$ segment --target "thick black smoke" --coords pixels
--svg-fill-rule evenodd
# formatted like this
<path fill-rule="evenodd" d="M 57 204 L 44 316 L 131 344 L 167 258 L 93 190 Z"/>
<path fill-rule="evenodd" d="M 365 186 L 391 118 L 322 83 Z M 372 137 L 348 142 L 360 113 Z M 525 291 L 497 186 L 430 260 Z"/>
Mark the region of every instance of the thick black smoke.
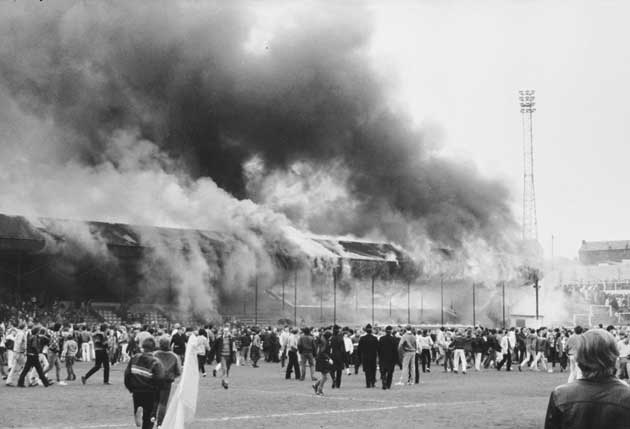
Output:
<path fill-rule="evenodd" d="M 338 233 L 364 233 L 378 226 L 379 219 L 370 214 L 392 211 L 411 221 L 421 221 L 430 238 L 453 246 L 472 236 L 494 243 L 500 231 L 513 224 L 505 186 L 482 178 L 475 170 L 435 157 L 424 147 L 422 134 L 414 130 L 406 119 L 391 113 L 384 95 L 388 89 L 371 69 L 366 52 L 371 37 L 370 12 L 349 4 L 345 6 L 301 4 L 274 26 L 267 44 L 249 49 L 259 16 L 253 7 L 265 8 L 264 3 L 206 2 L 52 2 L 6 2 L 0 20 L 0 85 L 26 110 L 51 120 L 65 132 L 68 158 L 79 159 L 87 165 L 97 165 L 108 159 L 108 143 L 117 130 L 134 130 L 185 166 L 193 178 L 210 176 L 219 186 L 241 199 L 248 197 L 243 164 L 255 156 L 263 160 L 267 171 L 283 171 L 296 161 L 305 161 L 322 170 L 334 161 L 348 170 L 347 187 L 358 207 L 340 223 Z"/>

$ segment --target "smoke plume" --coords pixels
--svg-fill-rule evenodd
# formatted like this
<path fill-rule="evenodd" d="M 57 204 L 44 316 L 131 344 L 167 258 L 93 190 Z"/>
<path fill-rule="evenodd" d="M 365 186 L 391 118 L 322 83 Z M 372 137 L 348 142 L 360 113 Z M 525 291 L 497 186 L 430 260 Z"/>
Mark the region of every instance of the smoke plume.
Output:
<path fill-rule="evenodd" d="M 257 269 L 273 278 L 272 246 L 289 246 L 280 238 L 283 227 L 293 224 L 317 233 L 358 235 L 392 240 L 411 248 L 426 249 L 430 242 L 465 249 L 468 243 L 483 243 L 484 248 L 505 248 L 513 222 L 506 187 L 479 174 L 475 169 L 435 156 L 422 131 L 413 128 L 407 117 L 394 111 L 387 101 L 388 80 L 380 77 L 367 53 L 372 32 L 370 11 L 359 6 L 308 3 L 200 2 L 193 1 L 25 2 L 3 3 L 0 21 L 0 139 L 0 212 L 89 219 L 223 231 L 238 238 L 232 253 L 247 264 L 227 260 L 222 267 L 205 266 L 196 253 L 189 266 L 200 275 L 191 280 L 179 279 L 183 284 L 215 278 L 219 269 L 231 287 L 244 287 Z M 178 260 L 173 272 L 187 269 Z"/>

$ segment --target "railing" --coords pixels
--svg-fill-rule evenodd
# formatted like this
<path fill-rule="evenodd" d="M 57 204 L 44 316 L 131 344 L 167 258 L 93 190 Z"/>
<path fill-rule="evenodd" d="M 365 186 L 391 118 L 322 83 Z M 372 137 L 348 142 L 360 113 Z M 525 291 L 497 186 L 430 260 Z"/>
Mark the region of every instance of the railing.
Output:
<path fill-rule="evenodd" d="M 577 325 L 584 326 L 590 326 L 590 318 L 589 314 L 574 314 L 573 317 L 573 322 L 574 326 L 579 326 Z"/>
<path fill-rule="evenodd" d="M 597 280 L 591 280 L 571 281 L 563 282 L 560 286 L 567 288 L 597 287 L 601 289 L 626 290 L 630 289 L 630 279 L 599 279 Z"/>
<path fill-rule="evenodd" d="M 601 323 L 606 324 L 610 323 L 612 316 L 612 309 L 610 305 L 589 305 L 589 326 L 593 326 Z"/>
<path fill-rule="evenodd" d="M 621 313 L 617 313 L 617 320 L 618 324 L 630 323 L 630 312 L 619 312 Z"/>
<path fill-rule="evenodd" d="M 589 311 L 591 315 L 598 313 L 598 314 L 602 315 L 607 314 L 609 318 L 610 317 L 612 316 L 612 309 L 610 305 L 590 305 L 589 307 Z"/>

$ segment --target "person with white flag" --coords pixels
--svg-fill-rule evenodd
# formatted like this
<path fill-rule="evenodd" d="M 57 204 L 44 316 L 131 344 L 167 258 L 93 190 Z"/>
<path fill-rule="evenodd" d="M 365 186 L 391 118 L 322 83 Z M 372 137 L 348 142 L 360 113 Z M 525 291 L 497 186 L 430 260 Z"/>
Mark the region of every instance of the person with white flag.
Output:
<path fill-rule="evenodd" d="M 193 345 L 197 345 L 197 340 L 196 336 L 193 332 L 188 339 L 188 345 L 186 349 L 184 362 L 181 379 L 174 392 L 169 402 L 161 427 L 171 429 L 184 429 L 186 424 L 193 421 L 196 411 L 199 382 L 199 375 L 198 364 L 196 356 L 197 349 Z"/>
<path fill-rule="evenodd" d="M 159 339 L 159 350 L 155 351 L 154 356 L 163 364 L 165 375 L 165 379 L 159 390 L 158 397 L 158 403 L 155 412 L 158 427 L 162 426 L 162 421 L 163 421 L 171 391 L 171 388 L 174 381 L 181 376 L 182 370 L 179 356 L 169 350 L 171 338 L 165 335 Z"/>

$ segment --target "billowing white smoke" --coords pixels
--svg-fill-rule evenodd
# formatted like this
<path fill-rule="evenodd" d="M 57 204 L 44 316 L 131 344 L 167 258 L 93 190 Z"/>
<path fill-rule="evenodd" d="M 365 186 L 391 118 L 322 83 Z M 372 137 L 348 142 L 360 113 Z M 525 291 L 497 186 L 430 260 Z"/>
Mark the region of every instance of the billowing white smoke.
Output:
<path fill-rule="evenodd" d="M 64 144 L 64 132 L 51 123 L 23 113 L 13 105 L 3 111 L 3 123 L 11 123 L 15 127 L 4 132 L 0 154 L 0 213 L 24 215 L 40 226 L 69 240 L 63 243 L 50 238 L 46 251 L 72 253 L 86 252 L 103 259 L 109 257 L 105 241 L 91 231 L 86 224 L 71 222 L 48 222 L 44 226 L 36 223 L 39 217 L 62 219 L 102 221 L 130 224 L 219 231 L 227 238 L 224 258 L 220 269 L 216 257 L 210 258 L 204 254 L 197 234 L 186 234 L 184 242 L 155 235 L 142 227 L 137 231 L 146 246 L 151 248 L 143 271 L 146 289 L 172 287 L 176 294 L 180 309 L 212 315 L 217 305 L 213 283 L 233 293 L 248 288 L 253 278 L 259 276 L 262 281 L 270 281 L 274 275 L 273 249 L 271 243 L 284 241 L 280 230 L 290 224 L 285 217 L 246 200 L 238 200 L 220 188 L 209 177 L 192 181 L 179 166 L 149 141 L 138 138 L 135 130 L 118 130 L 108 143 L 106 161 L 92 167 L 74 160 Z"/>

